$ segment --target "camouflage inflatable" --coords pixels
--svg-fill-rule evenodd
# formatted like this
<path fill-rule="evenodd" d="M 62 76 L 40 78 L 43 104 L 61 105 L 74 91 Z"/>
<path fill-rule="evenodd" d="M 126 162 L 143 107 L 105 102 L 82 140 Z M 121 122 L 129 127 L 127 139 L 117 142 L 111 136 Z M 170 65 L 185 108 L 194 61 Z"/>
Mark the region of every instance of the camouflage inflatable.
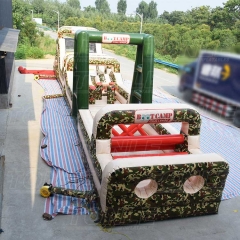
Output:
<path fill-rule="evenodd" d="M 97 152 L 99 141 L 111 141 L 112 135 L 111 130 L 118 124 L 128 124 L 135 123 L 137 110 L 136 107 L 130 107 L 126 110 L 116 110 L 110 111 L 108 107 L 108 112 L 101 111 L 101 117 L 97 115 L 94 122 L 92 135 L 90 140 L 89 134 L 85 128 L 86 124 L 79 114 L 79 129 L 83 134 L 85 139 L 85 143 L 91 156 L 91 160 L 101 186 L 99 193 L 99 203 L 101 207 L 99 219 L 100 223 L 104 226 L 125 225 L 125 224 L 146 222 L 174 218 L 194 216 L 210 214 L 217 214 L 222 193 L 228 173 L 229 169 L 227 162 L 221 157 L 216 154 L 195 154 L 191 149 L 192 139 L 199 138 L 201 122 L 199 113 L 193 109 L 181 108 L 181 104 L 173 110 L 174 115 L 171 120 L 173 122 L 182 122 L 183 126 L 180 132 L 184 137 L 184 141 L 181 145 L 176 145 L 175 152 L 186 152 L 187 155 L 168 156 L 138 157 L 132 157 L 130 163 L 124 156 L 114 160 L 110 160 L 105 166 L 101 163 L 102 156 Z M 159 123 L 155 124 L 149 124 L 160 135 L 171 135 L 171 132 L 164 127 L 165 125 Z M 105 159 L 108 155 L 104 153 Z M 188 125 L 187 132 L 185 126 Z"/>

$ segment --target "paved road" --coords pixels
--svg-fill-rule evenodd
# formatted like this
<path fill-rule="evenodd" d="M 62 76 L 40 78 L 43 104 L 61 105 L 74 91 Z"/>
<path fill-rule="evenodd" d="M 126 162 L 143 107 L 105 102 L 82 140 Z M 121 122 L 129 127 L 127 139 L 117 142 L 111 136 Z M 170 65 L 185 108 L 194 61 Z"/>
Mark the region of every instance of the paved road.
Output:
<path fill-rule="evenodd" d="M 182 92 L 181 94 L 178 90 L 179 80 L 179 76 L 175 74 L 169 73 L 165 71 L 155 68 L 154 71 L 154 80 L 153 85 L 155 89 L 159 89 L 169 94 L 170 97 L 174 96 L 178 98 L 183 102 L 184 102 Z M 104 49 L 104 53 L 109 55 L 118 59 L 121 65 L 121 73 L 123 77 L 124 80 L 132 80 L 133 77 L 134 61 L 133 61 L 121 56 L 119 56 L 108 50 Z M 228 125 L 232 125 L 231 121 L 208 110 L 201 107 L 195 106 L 197 105 L 189 104 L 198 110 L 203 115 L 218 121 L 223 122 Z"/>
<path fill-rule="evenodd" d="M 49 35 L 51 38 L 56 39 L 57 39 L 57 32 L 48 31 L 44 31 L 45 36 L 46 35 Z"/>
<path fill-rule="evenodd" d="M 240 198 L 238 197 L 222 202 L 219 210 L 219 214 L 215 215 L 158 222 L 120 227 L 116 227 L 105 232 L 93 222 L 89 216 L 68 216 L 60 215 L 50 222 L 42 220 L 42 216 L 44 204 L 44 199 L 39 196 L 39 190 L 41 186 L 45 181 L 49 182 L 50 169 L 41 159 L 39 153 L 39 148 L 40 142 L 43 136 L 40 130 L 40 120 L 43 107 L 43 103 L 41 99 L 44 90 L 33 79 L 32 74 L 21 75 L 17 70 L 18 65 L 32 69 L 52 69 L 52 60 L 27 60 L 25 61 L 16 61 L 15 78 L 12 95 L 13 108 L 6 110 L 7 118 L 5 137 L 4 154 L 6 158 L 5 164 L 2 227 L 4 231 L 1 235 L 1 239 L 6 240 L 16 240 L 20 239 L 29 240 L 35 239 L 36 240 L 48 239 L 55 240 L 78 239 L 93 240 L 123 240 L 127 239 L 136 240 L 145 240 L 143 239 L 155 240 L 240 240 L 239 234 L 240 218 Z M 156 82 L 158 78 L 163 88 L 170 87 L 174 87 L 174 80 L 177 76 L 163 72 L 159 75 L 157 69 L 154 80 Z M 129 65 L 132 61 L 119 57 L 122 61 L 122 69 Z M 133 68 L 127 70 L 123 70 L 123 77 L 131 76 Z M 4 115 L 0 113 L 0 119 Z"/>

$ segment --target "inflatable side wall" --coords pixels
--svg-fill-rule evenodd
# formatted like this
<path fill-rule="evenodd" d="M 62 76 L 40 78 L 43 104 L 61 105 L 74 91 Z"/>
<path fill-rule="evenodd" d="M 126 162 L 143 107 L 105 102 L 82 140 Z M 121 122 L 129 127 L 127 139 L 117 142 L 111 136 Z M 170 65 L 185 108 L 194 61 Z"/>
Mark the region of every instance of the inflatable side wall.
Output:
<path fill-rule="evenodd" d="M 102 187 L 101 204 L 102 208 L 100 220 L 102 225 L 108 226 L 153 221 L 174 218 L 185 217 L 217 213 L 226 179 L 228 172 L 228 164 L 219 156 L 215 154 L 203 154 L 201 155 L 190 155 L 177 157 L 179 162 L 178 164 L 170 164 L 170 159 L 175 157 L 162 157 L 161 161 L 169 162 L 169 164 L 146 166 L 121 167 L 121 163 L 126 160 L 122 159 L 114 161 L 105 168 L 103 175 Z M 136 186 L 141 182 L 145 181 L 149 180 L 144 190 L 147 194 L 140 196 L 141 188 Z M 136 163 L 140 164 L 142 159 L 138 159 Z M 107 201 L 103 203 L 103 197 Z M 193 163 L 183 163 L 191 161 Z M 190 180 L 191 186 L 188 185 Z"/>

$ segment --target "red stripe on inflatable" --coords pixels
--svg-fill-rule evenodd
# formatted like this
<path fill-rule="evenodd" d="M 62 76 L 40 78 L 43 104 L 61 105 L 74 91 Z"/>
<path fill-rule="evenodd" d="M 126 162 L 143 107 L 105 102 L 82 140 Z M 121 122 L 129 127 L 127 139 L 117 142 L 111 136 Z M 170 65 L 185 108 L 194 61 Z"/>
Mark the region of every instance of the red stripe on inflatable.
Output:
<path fill-rule="evenodd" d="M 122 156 L 113 156 L 113 160 L 120 158 L 127 158 L 142 157 L 146 157 L 161 156 L 169 156 L 182 155 L 186 155 L 189 153 L 185 152 L 173 152 L 171 153 L 154 154 L 138 154 L 134 155 Z"/>
<path fill-rule="evenodd" d="M 117 146 L 111 147 L 111 152 L 125 152 L 142 151 L 159 150 L 170 150 L 175 148 L 175 144 L 167 145 L 150 145 L 144 144 L 146 145 L 135 145 L 121 146 Z"/>
<path fill-rule="evenodd" d="M 174 135 L 165 135 L 143 136 L 121 136 L 113 137 L 111 140 L 111 152 L 119 152 L 138 151 L 159 150 L 161 150 L 174 149 L 176 144 L 180 144 L 184 143 L 184 136 L 181 134 L 176 134 Z"/>

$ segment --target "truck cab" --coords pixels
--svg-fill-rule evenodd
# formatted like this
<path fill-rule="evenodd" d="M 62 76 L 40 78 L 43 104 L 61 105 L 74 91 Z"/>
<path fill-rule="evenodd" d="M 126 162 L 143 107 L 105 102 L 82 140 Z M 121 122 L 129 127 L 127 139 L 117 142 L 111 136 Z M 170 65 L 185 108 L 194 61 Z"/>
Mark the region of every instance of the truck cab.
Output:
<path fill-rule="evenodd" d="M 196 72 L 197 60 L 194 61 L 189 64 L 187 64 L 184 68 L 184 69 L 188 69 L 188 71 L 184 70 L 182 70 L 181 75 L 180 83 L 179 87 L 179 91 L 182 92 L 186 91 L 185 90 L 193 88 L 193 83 L 195 72 Z"/>
<path fill-rule="evenodd" d="M 228 118 L 232 118 L 235 126 L 240 127 L 240 78 L 240 71 L 239 67 L 240 61 L 240 56 L 236 54 L 207 51 L 201 51 L 198 58 L 193 62 L 184 67 L 189 71 L 183 71 L 180 81 L 179 90 L 183 93 L 185 101 L 191 101 L 223 116 Z"/>

